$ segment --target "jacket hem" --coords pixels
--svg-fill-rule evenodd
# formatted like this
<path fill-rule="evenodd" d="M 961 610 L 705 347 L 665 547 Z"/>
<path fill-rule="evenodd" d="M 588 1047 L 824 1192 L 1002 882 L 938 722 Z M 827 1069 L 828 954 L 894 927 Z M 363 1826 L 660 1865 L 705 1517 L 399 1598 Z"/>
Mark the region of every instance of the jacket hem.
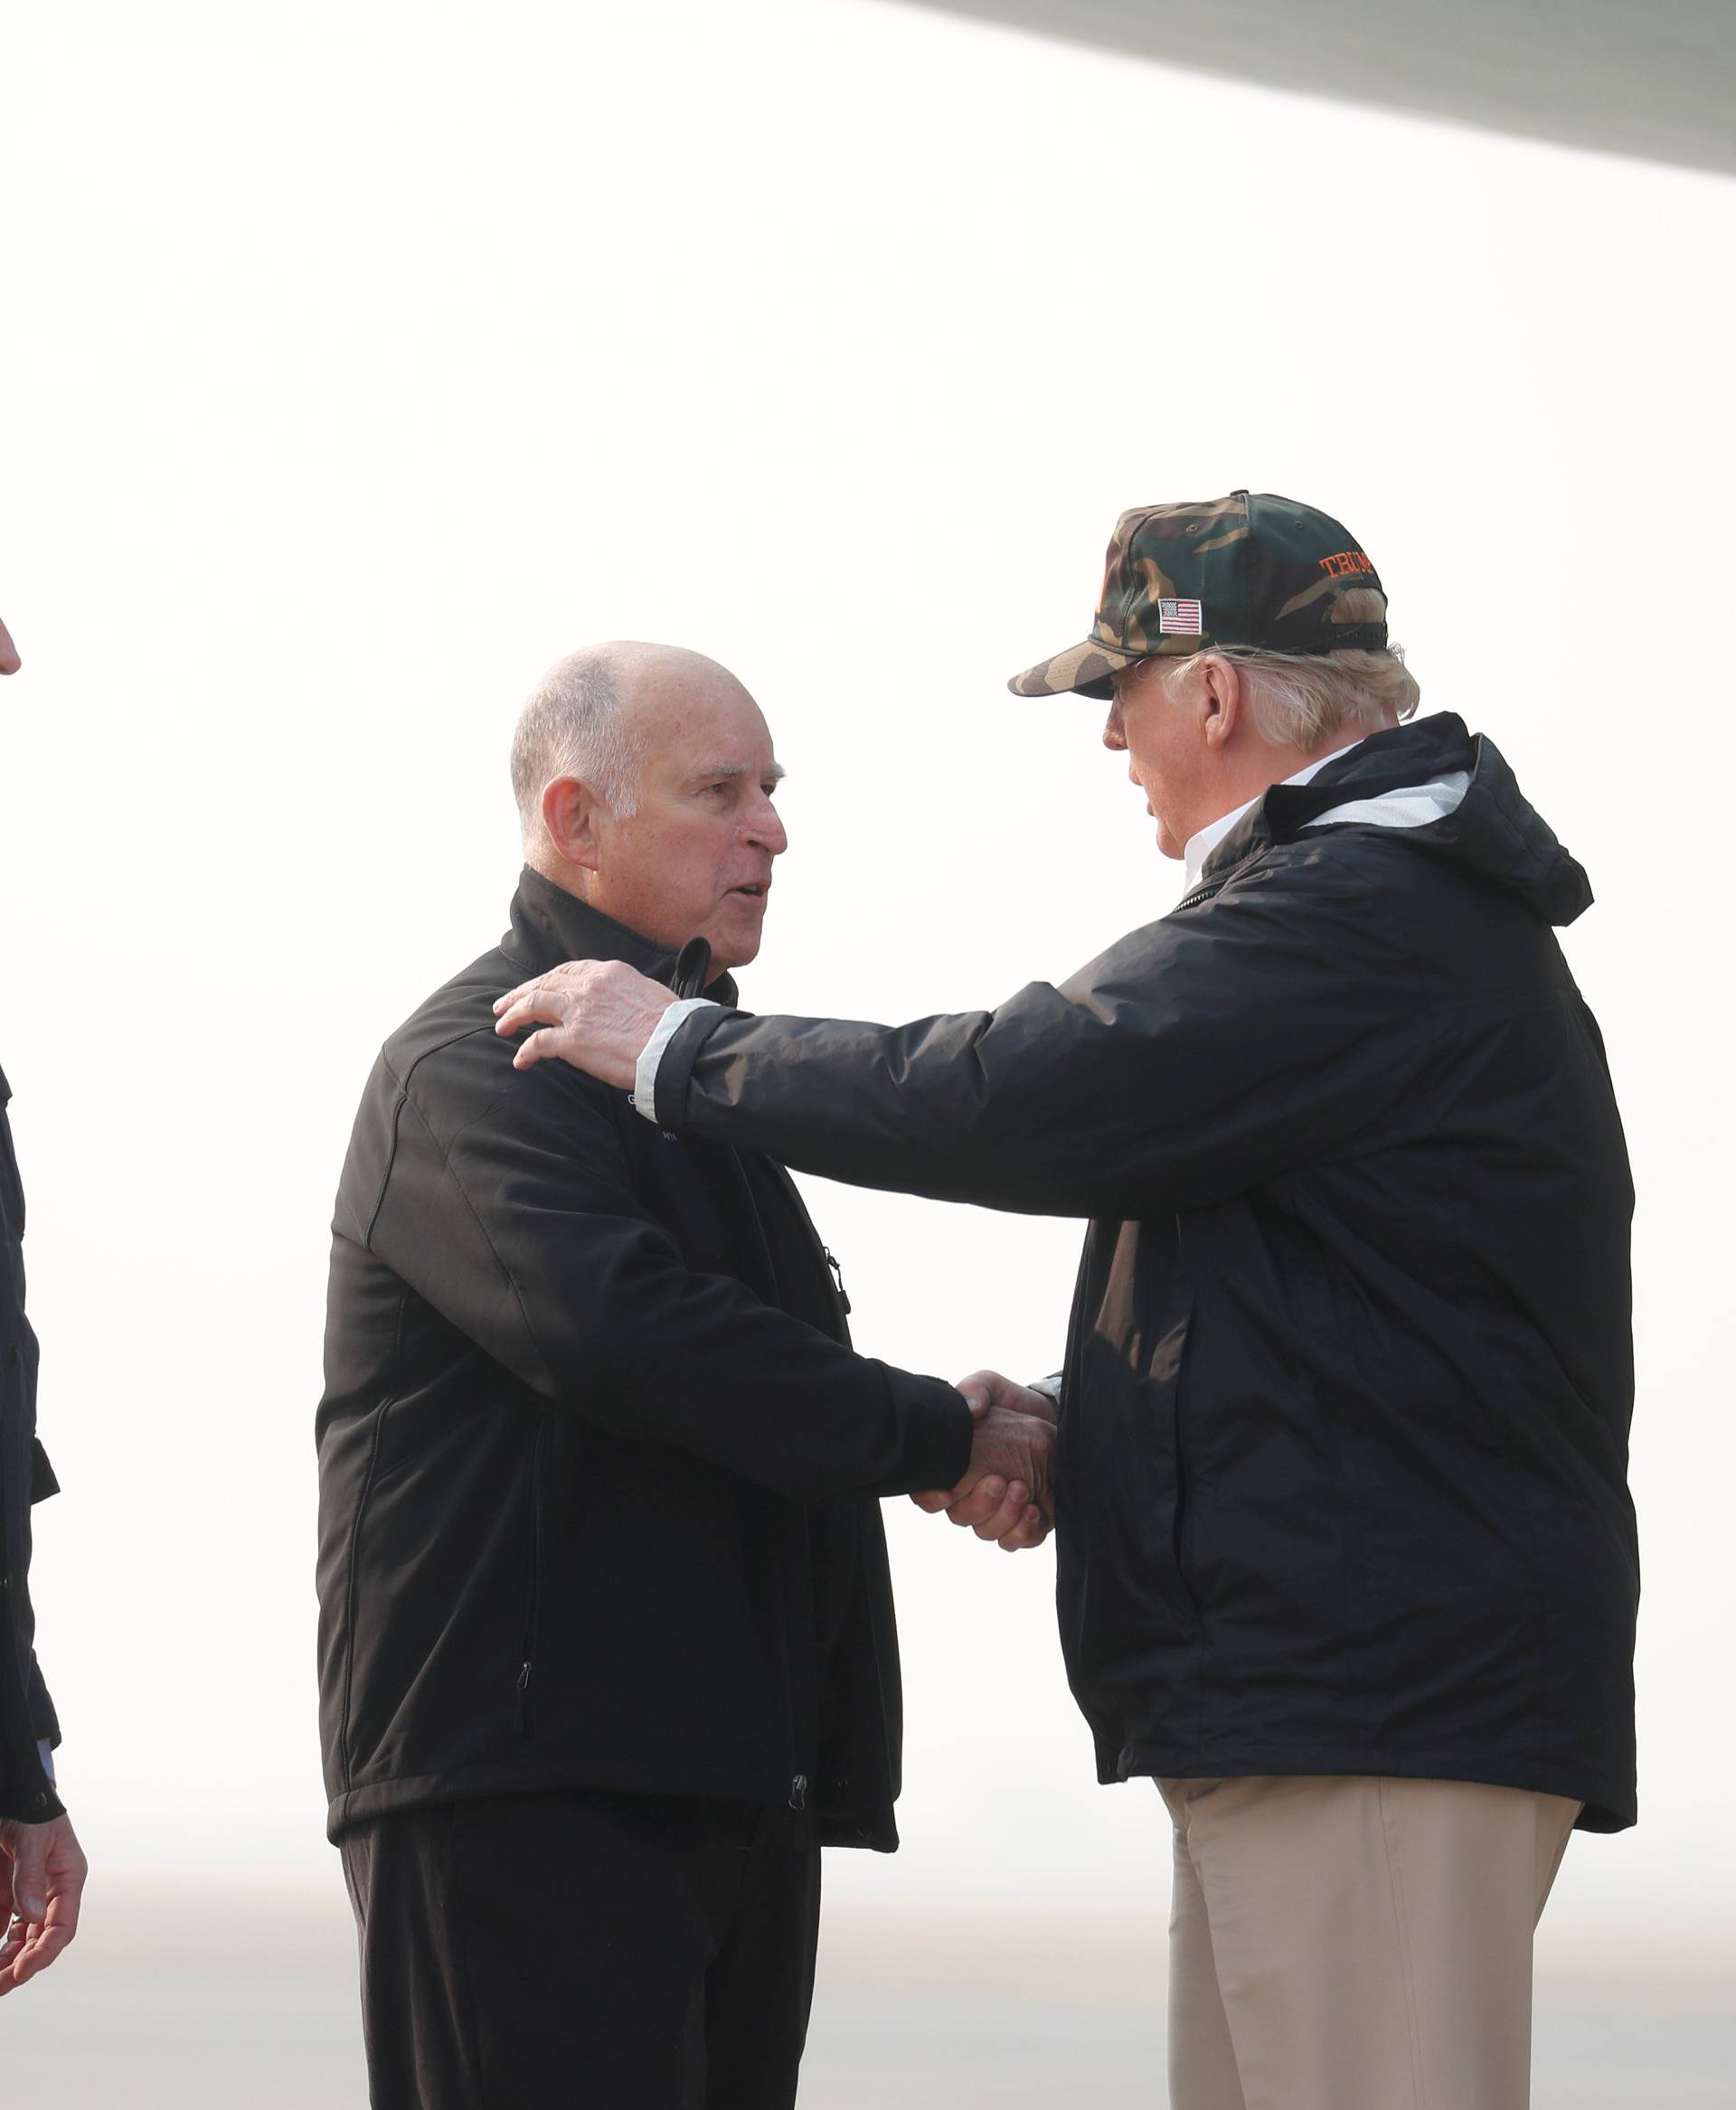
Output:
<path fill-rule="evenodd" d="M 327 1838 L 336 1844 L 349 1830 L 374 1819 L 449 1802 L 566 1789 L 779 1804 L 789 1800 L 791 1776 L 750 1767 L 701 1768 L 689 1764 L 659 1766 L 641 1760 L 564 1759 L 542 1756 L 514 1762 L 484 1765 L 371 1783 L 338 1794 L 327 1804 Z M 815 1816 L 824 1843 L 895 1851 L 898 1842 L 890 1805 L 859 1813 L 830 1812 Z"/>
<path fill-rule="evenodd" d="M 1220 1778 L 1286 1776 L 1378 1777 L 1463 1781 L 1562 1796 L 1584 1804 L 1575 1828 L 1602 1834 L 1631 1828 L 1638 1819 L 1633 1786 L 1572 1768 L 1480 1754 L 1358 1747 L 1327 1748 L 1299 1752 L 1292 1747 L 1260 1753 L 1210 1751 L 1139 1745 L 1112 1757 L 1099 1751 L 1099 1783 L 1111 1785 L 1134 1777 Z"/>
<path fill-rule="evenodd" d="M 65 1806 L 54 1791 L 51 1789 L 30 1792 L 0 1791 L 0 1820 L 33 1824 L 52 1823 L 66 1815 Z"/>

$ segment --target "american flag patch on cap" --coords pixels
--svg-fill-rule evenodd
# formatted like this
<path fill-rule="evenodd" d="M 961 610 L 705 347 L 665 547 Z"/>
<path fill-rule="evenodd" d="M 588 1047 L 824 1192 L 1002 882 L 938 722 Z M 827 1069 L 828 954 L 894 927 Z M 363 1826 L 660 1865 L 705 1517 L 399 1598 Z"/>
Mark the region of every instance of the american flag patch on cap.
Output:
<path fill-rule="evenodd" d="M 1202 603 L 1197 599 L 1184 598 L 1178 599 L 1160 598 L 1157 603 L 1159 633 L 1191 636 L 1203 636 Z"/>

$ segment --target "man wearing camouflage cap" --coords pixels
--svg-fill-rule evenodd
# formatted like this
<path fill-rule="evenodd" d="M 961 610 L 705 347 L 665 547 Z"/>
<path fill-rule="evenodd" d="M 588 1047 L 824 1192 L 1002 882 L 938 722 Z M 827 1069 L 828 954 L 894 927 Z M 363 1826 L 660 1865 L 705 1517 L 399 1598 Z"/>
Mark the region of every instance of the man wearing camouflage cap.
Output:
<path fill-rule="evenodd" d="M 1059 986 L 1033 983 L 998 1008 L 890 1028 L 682 1004 L 618 967 L 564 967 L 513 994 L 501 1030 L 541 1023 L 516 1060 L 558 1055 L 634 1092 L 646 1116 L 833 1178 L 1021 1211 L 1092 1219 L 1059 1380 L 1058 1581 L 1062 1646 L 1104 1779 L 1156 1778 L 1175 1822 L 1170 2098 L 1178 2110 L 1503 2110 L 1528 2099 L 1532 1933 L 1572 1829 L 1615 1832 L 1635 1822 L 1632 1651 L 1638 1567 L 1625 1473 L 1631 1389 L 1628 1166 L 1600 1039 L 1553 936 L 1590 903 L 1586 876 L 1529 805 L 1495 745 L 1445 712 L 1412 723 L 1418 688 L 1387 639 L 1382 581 L 1354 536 L 1311 507 L 1241 490 L 1224 499 L 1130 511 L 1117 526 L 1091 636 L 1014 680 L 1015 693 L 1108 699 L 1107 746 L 1127 755 L 1166 854 L 1186 861 L 1183 900 Z M 924 1500 L 1007 1547 L 1033 1543 L 1045 1524 L 977 1489 Z M 1033 1410 L 1030 1389 L 991 1376 L 997 1402 Z"/>

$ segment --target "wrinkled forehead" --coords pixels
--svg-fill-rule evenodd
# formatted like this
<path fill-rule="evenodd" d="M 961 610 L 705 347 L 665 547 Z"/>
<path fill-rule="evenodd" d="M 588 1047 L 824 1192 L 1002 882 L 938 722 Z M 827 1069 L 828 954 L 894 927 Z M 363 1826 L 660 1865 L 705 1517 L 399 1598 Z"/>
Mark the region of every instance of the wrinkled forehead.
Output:
<path fill-rule="evenodd" d="M 754 699 L 738 683 L 726 678 L 704 683 L 684 683 L 644 697 L 634 712 L 634 730 L 648 766 L 674 777 L 704 776 L 711 778 L 780 777 L 783 773 L 775 758 L 771 733 Z"/>

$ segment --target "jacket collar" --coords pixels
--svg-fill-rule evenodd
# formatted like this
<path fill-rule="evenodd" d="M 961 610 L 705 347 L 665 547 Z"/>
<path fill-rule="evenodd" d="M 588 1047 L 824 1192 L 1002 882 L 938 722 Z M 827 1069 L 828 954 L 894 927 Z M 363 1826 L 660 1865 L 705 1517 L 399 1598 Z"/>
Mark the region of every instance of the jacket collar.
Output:
<path fill-rule="evenodd" d="M 502 951 L 533 975 L 572 959 L 618 959 L 652 979 L 674 987 L 678 958 L 686 954 L 656 943 L 599 910 L 527 866 L 523 869 L 510 910 L 510 927 L 502 942 Z M 708 981 L 707 993 L 724 1004 L 734 1005 L 738 993 L 731 975 L 722 973 Z"/>
<path fill-rule="evenodd" d="M 1199 883 L 1210 887 L 1271 845 L 1294 841 L 1310 824 L 1349 802 L 1375 800 L 1458 773 L 1470 780 L 1462 798 L 1431 824 L 1402 830 L 1401 836 L 1417 852 L 1446 862 L 1467 875 L 1521 900 L 1545 920 L 1559 927 L 1572 922 L 1593 900 L 1588 876 L 1526 799 L 1504 756 L 1486 736 L 1471 734 L 1458 715 L 1443 712 L 1373 735 L 1331 760 L 1306 785 L 1274 785 L 1206 859 Z"/>
<path fill-rule="evenodd" d="M 1351 797 L 1372 798 L 1422 782 L 1446 770 L 1474 769 L 1477 743 L 1456 713 L 1441 712 L 1363 738 L 1342 754 L 1331 757 L 1304 785 L 1275 784 L 1243 816 L 1204 861 L 1198 883 L 1210 883 L 1241 861 L 1278 842 L 1293 840 L 1309 823 Z"/>

